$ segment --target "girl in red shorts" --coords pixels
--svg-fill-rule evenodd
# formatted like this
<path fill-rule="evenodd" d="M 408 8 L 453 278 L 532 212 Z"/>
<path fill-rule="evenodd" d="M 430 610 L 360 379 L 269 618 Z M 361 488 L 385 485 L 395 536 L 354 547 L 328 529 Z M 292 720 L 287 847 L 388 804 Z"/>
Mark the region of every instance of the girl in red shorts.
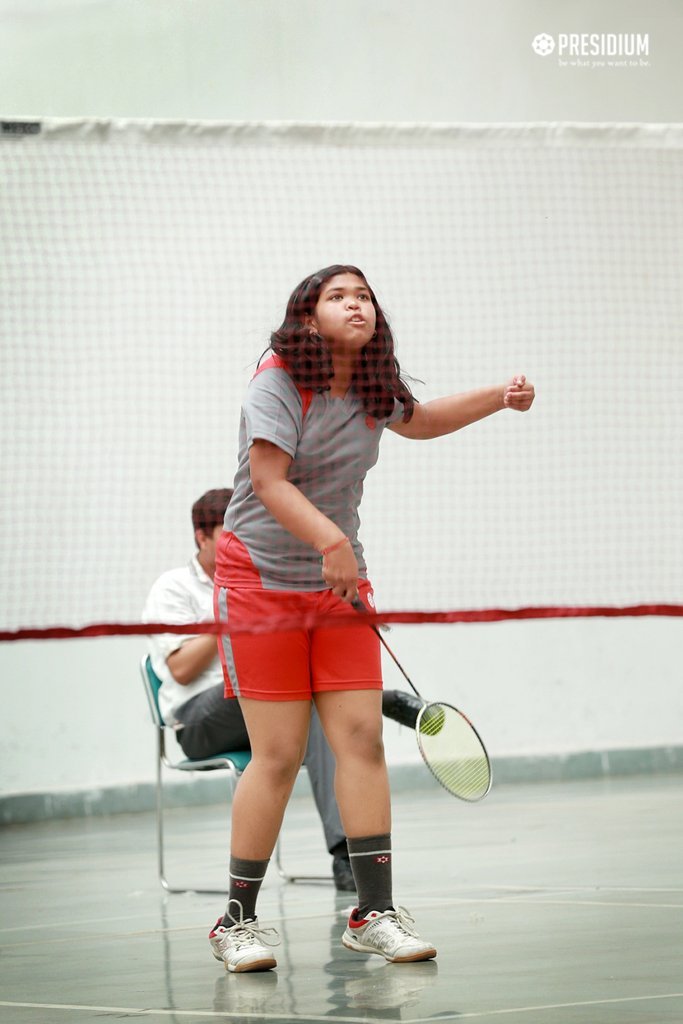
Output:
<path fill-rule="evenodd" d="M 427 439 L 447 434 L 503 408 L 529 409 L 535 393 L 524 378 L 418 405 L 401 376 L 390 328 L 361 270 L 338 264 L 307 277 L 291 295 L 282 326 L 271 336 L 271 356 L 261 363 L 249 386 L 241 415 L 238 471 L 216 557 L 215 617 L 236 628 L 281 616 L 304 622 L 317 615 L 349 614 L 348 605 L 357 598 L 373 608 L 372 592 L 358 535 L 358 512 L 365 475 L 377 460 L 380 438 L 385 427 L 409 438 Z M 315 704 L 336 761 L 335 787 L 359 899 L 341 939 L 344 947 L 381 955 L 391 962 L 409 962 L 436 957 L 435 947 L 418 936 L 411 916 L 392 902 L 390 794 L 382 741 L 380 652 L 378 638 L 359 618 L 358 624 L 224 635 L 218 642 L 228 696 L 240 700 L 251 742 L 252 759 L 239 782 L 233 803 L 229 898 L 225 915 L 209 934 L 213 952 L 231 972 L 262 970 L 276 966 L 269 936 L 256 922 L 256 899 L 306 747 L 312 700 Z"/>

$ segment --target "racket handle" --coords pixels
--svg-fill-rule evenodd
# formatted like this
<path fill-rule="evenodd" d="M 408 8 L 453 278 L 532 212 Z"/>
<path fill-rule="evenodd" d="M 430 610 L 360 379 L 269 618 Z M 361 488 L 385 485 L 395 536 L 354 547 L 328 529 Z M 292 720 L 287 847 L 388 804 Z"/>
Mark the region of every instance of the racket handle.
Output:
<path fill-rule="evenodd" d="M 358 595 L 351 602 L 353 608 L 357 611 L 363 614 L 367 614 L 367 610 L 365 606 Z"/>
<path fill-rule="evenodd" d="M 424 700 L 398 659 L 382 636 L 378 628 L 372 623 L 367 623 L 378 637 L 380 641 L 415 694 L 422 700 Z M 367 609 L 358 596 L 351 603 L 352 607 L 362 615 L 368 615 Z"/>
<path fill-rule="evenodd" d="M 363 615 L 369 614 L 367 609 L 358 595 L 351 603 L 353 608 L 358 612 Z M 374 623 L 368 623 L 368 624 L 378 636 L 383 643 L 384 642 L 379 629 Z"/>

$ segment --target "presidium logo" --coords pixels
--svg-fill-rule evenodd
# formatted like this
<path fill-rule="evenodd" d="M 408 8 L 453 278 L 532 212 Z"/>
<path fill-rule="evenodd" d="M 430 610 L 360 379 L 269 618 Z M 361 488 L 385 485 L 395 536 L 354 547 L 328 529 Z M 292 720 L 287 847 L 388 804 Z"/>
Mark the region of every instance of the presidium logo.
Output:
<path fill-rule="evenodd" d="M 537 54 L 541 56 L 548 56 L 555 50 L 555 42 L 552 36 L 542 33 L 535 37 L 532 43 L 532 47 Z"/>
<path fill-rule="evenodd" d="M 546 33 L 540 33 L 533 38 L 532 47 L 537 56 L 548 57 L 556 51 L 559 66 L 585 67 L 648 67 L 651 63 L 645 58 L 649 57 L 649 34 L 625 33 L 559 33 L 556 38 Z"/>

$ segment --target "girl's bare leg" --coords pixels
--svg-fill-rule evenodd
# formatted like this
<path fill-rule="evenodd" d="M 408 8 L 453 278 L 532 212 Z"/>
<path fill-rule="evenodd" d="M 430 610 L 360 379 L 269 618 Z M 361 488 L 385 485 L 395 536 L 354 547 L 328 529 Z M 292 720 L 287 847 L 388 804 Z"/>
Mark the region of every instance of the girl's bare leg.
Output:
<path fill-rule="evenodd" d="M 231 852 L 234 857 L 255 861 L 269 860 L 276 843 L 287 803 L 306 750 L 311 706 L 309 701 L 284 701 L 278 702 L 239 698 L 251 743 L 252 757 L 240 780 L 235 793 L 232 810 Z"/>
<path fill-rule="evenodd" d="M 346 836 L 351 838 L 389 833 L 391 829 L 390 792 L 382 736 L 381 690 L 352 690 L 317 693 L 314 698 L 323 728 L 336 759 L 335 791 Z"/>

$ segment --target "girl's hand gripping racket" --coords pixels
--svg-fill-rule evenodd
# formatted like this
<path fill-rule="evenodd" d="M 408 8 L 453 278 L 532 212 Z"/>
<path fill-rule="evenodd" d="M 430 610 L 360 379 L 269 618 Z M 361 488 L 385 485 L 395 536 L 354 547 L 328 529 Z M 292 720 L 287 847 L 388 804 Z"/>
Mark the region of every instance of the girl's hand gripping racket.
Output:
<path fill-rule="evenodd" d="M 451 794 L 466 801 L 475 802 L 484 798 L 490 790 L 492 782 L 492 769 L 486 749 L 474 726 L 463 713 L 451 705 L 440 702 L 432 703 L 426 702 L 418 714 L 415 729 L 418 747 L 425 763 L 438 782 Z M 415 694 L 424 701 L 420 694 L 377 628 L 371 625 L 382 644 Z M 356 611 L 366 614 L 367 610 L 357 597 L 352 603 Z"/>

